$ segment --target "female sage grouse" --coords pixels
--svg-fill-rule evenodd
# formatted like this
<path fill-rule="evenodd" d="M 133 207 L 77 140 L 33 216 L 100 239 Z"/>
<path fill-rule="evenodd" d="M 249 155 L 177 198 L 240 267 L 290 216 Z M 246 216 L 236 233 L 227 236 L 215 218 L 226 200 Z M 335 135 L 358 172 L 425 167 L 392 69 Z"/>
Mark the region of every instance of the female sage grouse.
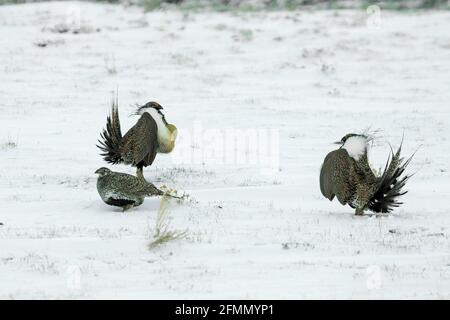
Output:
<path fill-rule="evenodd" d="M 335 143 L 342 144 L 340 148 L 329 153 L 326 157 L 322 166 L 320 174 L 320 188 L 323 195 L 331 201 L 336 197 L 342 205 L 349 204 L 351 207 L 356 209 L 355 214 L 361 216 L 366 209 L 379 213 L 388 213 L 403 203 L 396 200 L 408 191 L 401 191 L 406 182 L 412 175 L 405 175 L 401 177 L 407 166 L 411 160 L 412 156 L 405 161 L 400 155 L 402 144 L 394 155 L 393 150 L 388 159 L 383 173 L 379 176 L 375 175 L 369 164 L 367 152 L 368 144 L 371 139 L 365 135 L 357 134 L 346 134 L 341 141 Z"/>
<path fill-rule="evenodd" d="M 157 153 L 170 153 L 174 147 L 177 134 L 177 128 L 172 124 L 168 124 L 161 110 L 163 109 L 157 102 L 150 102 L 138 108 L 135 114 L 141 116 L 137 123 L 122 137 L 118 112 L 118 103 L 117 98 L 112 102 L 112 110 L 111 115 L 107 117 L 107 121 L 106 128 L 101 135 L 102 141 L 99 140 L 100 145 L 96 145 L 101 149 L 105 161 L 112 164 L 124 163 L 137 167 L 137 176 L 143 180 L 143 168 L 152 164 L 155 158 Z"/>
<path fill-rule="evenodd" d="M 129 174 L 114 172 L 104 167 L 102 167 L 94 172 L 99 175 L 97 182 L 97 190 L 103 201 L 107 204 L 113 206 L 122 207 L 123 211 L 125 211 L 133 207 L 137 207 L 143 203 L 145 197 L 156 196 L 161 196 L 165 194 L 153 185 L 153 184 Z"/>

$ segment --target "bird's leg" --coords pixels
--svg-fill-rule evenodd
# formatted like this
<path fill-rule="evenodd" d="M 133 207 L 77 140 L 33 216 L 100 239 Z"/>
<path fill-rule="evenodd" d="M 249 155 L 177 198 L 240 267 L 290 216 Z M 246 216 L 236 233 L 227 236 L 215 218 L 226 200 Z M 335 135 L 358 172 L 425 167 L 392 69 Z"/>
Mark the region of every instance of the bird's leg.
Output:
<path fill-rule="evenodd" d="M 142 167 L 138 167 L 136 172 L 137 178 L 141 180 L 145 180 L 143 173 L 143 169 Z"/>
<path fill-rule="evenodd" d="M 129 205 L 124 205 L 126 206 L 122 207 L 123 211 L 124 212 L 134 207 L 134 205 L 132 204 L 127 204 Z"/>
<path fill-rule="evenodd" d="M 362 207 L 357 207 L 355 210 L 355 215 L 362 216 L 364 213 L 364 208 Z"/>

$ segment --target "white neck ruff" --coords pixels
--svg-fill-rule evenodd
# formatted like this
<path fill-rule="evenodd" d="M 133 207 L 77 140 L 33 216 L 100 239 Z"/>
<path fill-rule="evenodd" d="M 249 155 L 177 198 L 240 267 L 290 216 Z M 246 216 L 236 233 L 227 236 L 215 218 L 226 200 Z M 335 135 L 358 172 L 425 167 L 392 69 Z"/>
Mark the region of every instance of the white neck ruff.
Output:
<path fill-rule="evenodd" d="M 353 159 L 357 161 L 363 156 L 367 149 L 367 140 L 365 137 L 361 136 L 352 136 L 354 137 L 349 137 L 346 141 L 343 146 L 344 150 L 345 148 L 349 154 Z"/>
<path fill-rule="evenodd" d="M 149 113 L 155 121 L 157 125 L 158 129 L 158 140 L 159 144 L 163 144 L 164 145 L 170 142 L 170 132 L 166 125 L 162 119 L 162 115 L 155 109 L 153 108 L 147 108 L 143 111 Z"/>

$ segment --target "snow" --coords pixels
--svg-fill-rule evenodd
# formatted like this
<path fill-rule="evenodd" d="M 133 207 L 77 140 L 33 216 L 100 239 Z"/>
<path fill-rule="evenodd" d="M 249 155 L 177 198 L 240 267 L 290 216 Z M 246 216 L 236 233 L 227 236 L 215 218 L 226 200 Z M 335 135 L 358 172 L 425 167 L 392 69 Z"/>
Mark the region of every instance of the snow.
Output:
<path fill-rule="evenodd" d="M 351 157 L 357 161 L 359 160 L 361 156 L 365 153 L 368 146 L 366 137 L 362 136 L 350 136 L 345 142 L 342 147 L 347 150 L 350 156 Z"/>
<path fill-rule="evenodd" d="M 0 6 L 0 223 L 0 299 L 47 298 L 229 299 L 372 298 L 450 298 L 450 267 L 449 158 L 443 150 L 450 150 L 449 132 L 450 38 L 450 11 L 382 12 L 379 23 L 366 25 L 365 11 L 332 11 L 196 13 L 170 11 L 143 13 L 140 8 L 105 4 L 66 2 Z M 176 125 L 179 131 L 174 153 L 157 155 L 153 166 L 143 171 L 148 181 L 189 193 L 194 200 L 169 204 L 170 229 L 188 231 L 188 237 L 150 250 L 160 198 L 147 198 L 143 205 L 126 213 L 103 204 L 96 190 L 96 169 L 105 166 L 116 171 L 135 174 L 135 167 L 105 165 L 95 144 L 110 112 L 111 91 L 119 90 L 119 109 L 123 133 L 135 123 L 137 117 L 127 117 L 138 105 L 157 100 L 163 107 L 167 121 Z M 390 151 L 387 141 L 398 147 L 404 132 L 403 153 L 408 156 L 421 146 L 407 170 L 417 174 L 408 181 L 404 204 L 388 217 L 354 216 L 351 208 L 326 200 L 319 191 L 319 171 L 325 155 L 336 147 L 332 143 L 349 132 L 359 132 L 368 127 L 379 130 L 378 144 L 371 149 L 370 159 L 374 168 L 383 167 Z"/>

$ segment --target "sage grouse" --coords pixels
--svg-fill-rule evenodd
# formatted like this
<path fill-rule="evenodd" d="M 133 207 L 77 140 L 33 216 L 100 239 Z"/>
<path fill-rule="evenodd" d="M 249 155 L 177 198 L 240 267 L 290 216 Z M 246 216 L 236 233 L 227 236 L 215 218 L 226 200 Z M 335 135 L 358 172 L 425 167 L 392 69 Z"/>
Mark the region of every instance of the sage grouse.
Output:
<path fill-rule="evenodd" d="M 387 161 L 385 169 L 381 175 L 376 175 L 372 170 L 369 164 L 367 152 L 368 148 L 368 144 L 371 139 L 365 135 L 359 134 L 347 134 L 336 144 L 341 144 L 340 148 L 329 153 L 326 157 L 322 166 L 320 174 L 320 188 L 323 195 L 331 201 L 336 197 L 342 205 L 348 204 L 355 209 L 355 215 L 362 215 L 366 209 L 378 213 L 388 213 L 402 204 L 397 199 L 408 191 L 401 191 L 406 182 L 411 176 L 409 175 L 402 175 L 412 158 L 412 156 L 405 161 L 400 155 L 402 144 L 399 148 L 396 153 L 392 151 Z"/>
<path fill-rule="evenodd" d="M 107 122 L 106 127 L 101 135 L 103 141 L 99 140 L 100 145 L 96 145 L 103 153 L 101 154 L 106 162 L 113 164 L 125 163 L 137 167 L 137 174 L 138 178 L 143 179 L 143 167 L 150 166 L 153 162 L 157 153 L 170 153 L 174 147 L 177 134 L 177 128 L 172 124 L 168 124 L 161 110 L 164 108 L 155 102 L 150 102 L 138 108 L 135 114 L 141 116 L 135 125 L 122 137 L 118 112 L 118 103 L 117 98 L 112 102 L 112 108 L 111 115 L 107 117 Z"/>
<path fill-rule="evenodd" d="M 157 196 L 161 196 L 165 194 L 153 185 L 154 184 L 148 182 L 143 179 L 139 179 L 132 175 L 112 171 L 107 168 L 103 167 L 94 172 L 99 175 L 97 182 L 97 190 L 103 201 L 108 205 L 120 207 L 125 211 L 133 207 L 140 206 L 144 201 L 144 197 Z"/>

